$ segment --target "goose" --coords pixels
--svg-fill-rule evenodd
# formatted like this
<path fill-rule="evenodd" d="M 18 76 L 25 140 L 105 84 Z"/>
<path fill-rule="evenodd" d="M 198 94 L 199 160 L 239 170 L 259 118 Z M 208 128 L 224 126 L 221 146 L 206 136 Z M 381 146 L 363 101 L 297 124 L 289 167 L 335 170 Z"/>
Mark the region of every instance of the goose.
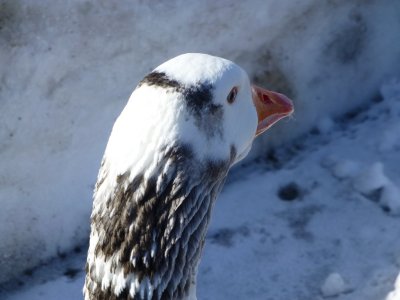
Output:
<path fill-rule="evenodd" d="M 197 271 L 213 206 L 230 168 L 248 154 L 255 138 L 281 119 L 293 113 L 293 104 L 286 96 L 251 84 L 247 73 L 233 61 L 201 53 L 186 53 L 171 59 L 157 67 L 140 81 L 114 125 L 102 160 L 94 192 L 89 246 L 86 265 L 86 275 L 83 291 L 85 300 L 106 299 L 196 299 L 196 281 Z"/>

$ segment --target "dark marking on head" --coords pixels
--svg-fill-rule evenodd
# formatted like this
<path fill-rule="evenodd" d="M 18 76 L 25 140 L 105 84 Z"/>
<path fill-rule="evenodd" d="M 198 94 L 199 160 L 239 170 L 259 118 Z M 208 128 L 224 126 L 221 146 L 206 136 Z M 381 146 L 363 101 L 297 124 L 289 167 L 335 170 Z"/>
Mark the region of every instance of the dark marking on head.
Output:
<path fill-rule="evenodd" d="M 154 71 L 144 77 L 142 81 L 138 84 L 139 88 L 141 85 L 145 84 L 149 86 L 157 86 L 163 88 L 170 88 L 174 90 L 174 91 L 178 91 L 182 89 L 183 88 L 181 84 L 177 81 L 168 77 L 164 72 L 160 72 Z"/>
<path fill-rule="evenodd" d="M 186 101 L 187 107 L 192 114 L 196 116 L 200 116 L 203 114 L 203 110 L 208 106 L 212 104 L 213 96 L 212 91 L 214 87 L 210 84 L 199 84 L 201 85 L 196 85 L 189 88 L 186 88 L 183 92 Z"/>
<path fill-rule="evenodd" d="M 182 92 L 185 98 L 187 108 L 189 112 L 195 119 L 195 123 L 198 128 L 203 132 L 204 132 L 207 138 L 212 138 L 218 135 L 222 138 L 223 134 L 222 124 L 224 113 L 222 104 L 215 104 L 213 101 L 213 91 L 214 87 L 210 84 L 206 83 L 204 84 L 198 85 L 187 88 Z"/>
<path fill-rule="evenodd" d="M 171 78 L 164 72 L 153 71 L 144 77 L 142 81 L 139 83 L 138 87 L 144 85 L 161 87 L 169 91 L 180 93 L 184 96 L 185 103 L 189 113 L 194 117 L 196 126 L 203 132 L 204 132 L 207 138 L 215 137 L 216 135 L 223 136 L 222 124 L 223 118 L 223 105 L 213 103 L 213 93 L 214 87 L 211 83 L 205 82 L 198 82 L 188 86 L 183 84 L 176 80 Z"/>

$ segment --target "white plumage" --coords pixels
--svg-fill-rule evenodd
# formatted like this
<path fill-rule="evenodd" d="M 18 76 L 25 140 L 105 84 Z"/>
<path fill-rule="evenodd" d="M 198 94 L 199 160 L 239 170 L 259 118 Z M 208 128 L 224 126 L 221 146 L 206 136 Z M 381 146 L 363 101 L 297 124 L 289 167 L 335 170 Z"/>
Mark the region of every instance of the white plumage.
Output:
<path fill-rule="evenodd" d="M 94 195 L 90 242 L 87 261 L 87 272 L 84 290 L 85 299 L 195 299 L 195 285 L 197 269 L 213 204 L 223 184 L 229 168 L 235 163 L 247 155 L 256 136 L 293 111 L 292 103 L 283 95 L 252 86 L 245 71 L 231 61 L 203 54 L 184 54 L 162 64 L 144 78 L 132 94 L 126 106 L 114 125 L 102 162 Z"/>

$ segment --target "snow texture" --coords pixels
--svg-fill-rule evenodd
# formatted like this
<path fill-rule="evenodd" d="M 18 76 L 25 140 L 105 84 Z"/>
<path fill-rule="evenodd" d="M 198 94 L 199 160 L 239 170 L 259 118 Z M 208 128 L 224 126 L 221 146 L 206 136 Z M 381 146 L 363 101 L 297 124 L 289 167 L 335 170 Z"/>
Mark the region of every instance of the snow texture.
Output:
<path fill-rule="evenodd" d="M 396 281 L 395 286 L 395 290 L 394 290 L 390 293 L 386 299 L 387 300 L 399 300 L 400 298 L 400 273 Z"/>
<path fill-rule="evenodd" d="M 235 184 L 228 185 L 216 208 L 213 229 L 205 255 L 199 289 L 201 299 L 224 299 L 241 295 L 255 299 L 267 294 L 274 299 L 289 299 L 297 292 L 296 299 L 310 299 L 335 264 L 342 275 L 360 286 L 351 296 L 341 295 L 341 299 L 377 299 L 393 288 L 396 267 L 391 257 L 400 251 L 398 238 L 399 218 L 399 118 L 400 80 L 384 81 L 400 72 L 398 62 L 400 55 L 400 2 L 396 0 L 300 1 L 285 0 L 220 2 L 212 1 L 191 2 L 180 0 L 152 3 L 135 1 L 115 2 L 105 1 L 5 0 L 0 2 L 0 64 L 9 67 L 0 69 L 0 199 L 2 206 L 0 213 L 0 282 L 20 278 L 20 274 L 56 256 L 63 257 L 77 245 L 84 245 L 89 235 L 89 219 L 93 186 L 107 139 L 116 116 L 120 113 L 134 87 L 145 74 L 165 60 L 184 52 L 203 52 L 225 57 L 236 62 L 246 70 L 255 83 L 285 93 L 295 101 L 296 117 L 275 127 L 258 142 L 249 158 L 264 157 L 270 146 L 288 143 L 308 150 L 287 147 L 298 156 L 272 172 L 253 165 Z M 273 196 L 278 187 L 296 179 L 300 182 L 281 193 L 288 199 L 302 197 L 302 203 L 281 202 Z M 283 148 L 276 148 L 275 153 L 270 152 L 268 165 L 283 165 L 278 158 Z M 341 127 L 347 119 L 359 122 L 343 132 Z M 221 283 L 223 268 L 232 269 L 232 275 Z M 356 108 L 370 106 L 374 107 L 369 113 L 358 114 Z M 380 86 L 384 102 L 371 104 L 371 100 L 377 100 Z M 316 140 L 303 138 L 311 128 Z M 229 257 L 224 245 L 233 245 Z M 304 271 L 292 269 L 306 266 Z"/>
<path fill-rule="evenodd" d="M 398 300 L 400 292 L 399 276 L 400 262 L 399 217 L 392 214 L 391 208 L 382 206 L 383 188 L 393 184 L 398 190 L 400 177 L 398 170 L 400 156 L 397 148 L 386 149 L 383 153 L 380 147 L 380 134 L 395 123 L 400 124 L 400 93 L 381 99 L 355 115 L 337 120 L 337 128 L 326 134 L 311 132 L 265 158 L 238 168 L 231 173 L 227 183 L 216 204 L 199 271 L 197 287 L 198 299 L 297 299 L 302 300 L 331 298 L 342 300 Z M 69 255 L 63 265 L 57 267 L 57 262 L 30 272 L 19 279 L 27 285 L 14 293 L 11 286 L 2 296 L 8 300 L 41 299 L 54 299 L 54 291 L 59 291 L 57 299 L 79 299 L 84 277 L 83 271 L 79 271 L 85 260 L 85 253 Z M 376 185 L 373 181 L 362 180 L 365 184 L 361 190 L 354 182 L 364 177 L 363 170 L 371 177 L 377 178 L 381 184 Z"/>
<path fill-rule="evenodd" d="M 345 281 L 343 279 L 340 274 L 336 273 L 331 273 L 327 278 L 323 284 L 321 288 L 321 291 L 324 298 L 329 297 L 337 296 L 341 294 L 342 293 L 346 292 L 347 289 Z"/>

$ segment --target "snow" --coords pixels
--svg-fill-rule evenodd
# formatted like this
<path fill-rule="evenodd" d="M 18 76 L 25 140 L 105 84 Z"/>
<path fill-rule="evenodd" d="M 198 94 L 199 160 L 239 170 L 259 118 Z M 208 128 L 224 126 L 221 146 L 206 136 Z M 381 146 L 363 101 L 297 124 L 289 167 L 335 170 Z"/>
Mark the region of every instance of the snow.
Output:
<path fill-rule="evenodd" d="M 75 279 L 73 280 L 67 277 L 63 276 L 54 280 L 43 283 L 37 284 L 31 289 L 23 291 L 7 298 L 11 300 L 32 300 L 55 299 L 82 299 L 82 280 Z"/>
<path fill-rule="evenodd" d="M 383 187 L 388 183 L 388 179 L 386 177 L 383 172 L 383 164 L 380 162 L 376 162 L 362 170 L 360 174 L 354 178 L 354 188 L 361 193 L 367 194 L 373 191 Z"/>
<path fill-rule="evenodd" d="M 354 161 L 343 159 L 336 162 L 331 167 L 331 170 L 333 175 L 340 179 L 355 177 L 355 175 L 359 173 L 360 168 L 358 163 Z"/>
<path fill-rule="evenodd" d="M 400 191 L 398 187 L 394 184 L 390 182 L 390 183 L 386 185 L 383 189 L 381 198 L 380 199 L 381 206 L 389 210 L 390 213 L 394 215 L 400 215 Z"/>
<path fill-rule="evenodd" d="M 199 272 L 197 287 L 198 299 L 322 299 L 332 297 L 339 300 L 398 300 L 400 288 L 397 277 L 400 270 L 400 241 L 398 237 L 400 222 L 399 215 L 392 212 L 399 206 L 384 206 L 385 189 L 389 188 L 389 198 L 398 200 L 400 155 L 396 147 L 383 151 L 373 136 L 377 137 L 393 124 L 400 123 L 400 97 L 396 94 L 387 96 L 350 118 L 337 119 L 335 129 L 325 133 L 310 132 L 266 158 L 239 167 L 232 171 L 215 207 Z M 38 295 L 43 299 L 52 299 L 56 290 L 60 291 L 56 299 L 79 299 L 84 279 L 83 270 L 71 278 L 63 275 L 69 264 L 48 276 L 46 270 L 55 267 L 53 263 L 33 271 L 32 275 L 19 278 L 27 284 L 16 292 L 9 288 L 3 299 L 33 299 Z M 85 253 L 68 255 L 74 267 L 84 265 Z M 359 186 L 354 182 L 363 182 Z"/>
<path fill-rule="evenodd" d="M 399 300 L 400 298 L 400 273 L 396 281 L 395 286 L 395 290 L 394 290 L 390 293 L 386 299 L 387 300 Z"/>
<path fill-rule="evenodd" d="M 53 0 L 34 1 L 24 0 L 5 0 L 0 5 L 0 64 L 13 66 L 0 71 L 1 88 L 0 149 L 2 161 L 0 172 L 0 196 L 2 203 L 0 218 L 5 226 L 0 226 L 0 265 L 4 271 L 0 275 L 0 282 L 13 278 L 25 269 L 33 267 L 58 254 L 68 252 L 78 243 L 84 243 L 87 238 L 93 186 L 101 159 L 113 122 L 124 106 L 132 90 L 145 74 L 167 59 L 186 52 L 203 52 L 227 58 L 236 62 L 248 72 L 255 83 L 288 94 L 296 103 L 296 115 L 290 120 L 284 121 L 257 142 L 248 161 L 265 153 L 271 146 L 293 140 L 317 125 L 320 131 L 332 130 L 331 120 L 370 101 L 378 91 L 384 79 L 400 73 L 397 64 L 400 48 L 398 11 L 400 4 L 397 0 L 361 2 L 357 1 L 281 0 L 234 2 L 228 4 L 213 1 L 191 2 L 180 0 L 155 3 L 132 1 L 117 3 L 101 0 L 96 2 L 76 0 L 71 1 Z M 395 133 L 399 128 L 393 123 L 388 136 L 381 134 L 379 143 L 382 150 L 400 147 Z M 383 87 L 384 93 L 394 93 L 389 88 Z"/>
<path fill-rule="evenodd" d="M 2 206 L 0 213 L 0 283 L 9 280 L 27 282 L 22 291 L 4 295 L 11 299 L 55 299 L 54 293 L 64 294 L 66 299 L 81 299 L 82 273 L 72 279 L 55 274 L 21 275 L 54 257 L 76 256 L 73 249 L 78 246 L 86 250 L 93 185 L 112 125 L 138 81 L 149 71 L 162 62 L 180 53 L 200 51 L 228 58 L 242 66 L 257 84 L 286 93 L 295 101 L 297 115 L 274 128 L 254 145 L 246 166 L 239 166 L 233 173 L 216 206 L 197 285 L 200 299 L 248 298 L 253 299 L 318 299 L 323 281 L 331 272 L 338 272 L 355 286 L 351 293 L 337 295 L 340 300 L 399 299 L 400 284 L 393 285 L 400 268 L 398 234 L 399 220 L 400 80 L 391 78 L 399 74 L 400 39 L 398 35 L 400 3 L 396 0 L 354 1 L 283 0 L 233 2 L 228 5 L 216 1 L 190 2 L 180 0 L 152 4 L 132 2 L 42 0 L 8 0 L 0 3 L 0 64 L 13 67 L 0 69 L 0 199 Z M 276 195 L 279 188 L 289 193 L 291 201 L 282 201 Z M 294 181 L 299 190 L 284 189 Z M 270 152 L 271 145 L 287 144 Z M 83 266 L 84 256 L 74 263 Z M 4 291 L 13 290 L 7 282 Z"/>
<path fill-rule="evenodd" d="M 317 122 L 317 126 L 316 127 L 320 133 L 327 133 L 331 131 L 334 127 L 334 122 L 331 118 L 327 117 L 321 119 Z"/>
<path fill-rule="evenodd" d="M 396 215 L 400 215 L 400 191 L 396 185 L 384 174 L 384 167 L 382 162 L 376 162 L 362 169 L 359 162 L 351 161 L 344 159 L 336 161 L 330 157 L 325 163 L 325 166 L 331 169 L 333 175 L 340 179 L 351 179 L 354 189 L 363 195 L 372 198 L 391 214 Z M 378 151 L 382 153 L 382 148 L 378 146 Z M 389 131 L 386 130 L 387 137 Z"/>
<path fill-rule="evenodd" d="M 321 288 L 321 291 L 324 298 L 330 297 L 337 296 L 342 293 L 346 292 L 347 288 L 346 284 L 341 275 L 337 273 L 331 273 L 326 279 Z"/>

